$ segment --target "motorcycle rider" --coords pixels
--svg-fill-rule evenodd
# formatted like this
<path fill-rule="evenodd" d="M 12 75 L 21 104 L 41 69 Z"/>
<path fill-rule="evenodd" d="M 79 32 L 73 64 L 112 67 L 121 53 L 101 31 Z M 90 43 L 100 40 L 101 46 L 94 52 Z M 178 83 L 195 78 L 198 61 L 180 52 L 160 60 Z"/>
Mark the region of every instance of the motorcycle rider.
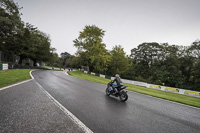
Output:
<path fill-rule="evenodd" d="M 114 93 L 118 91 L 118 89 L 119 88 L 123 86 L 123 84 L 119 75 L 117 74 L 116 73 L 115 78 L 112 82 L 113 84 L 116 80 L 117 86 L 114 88 L 117 88 L 117 89 L 114 90 Z"/>

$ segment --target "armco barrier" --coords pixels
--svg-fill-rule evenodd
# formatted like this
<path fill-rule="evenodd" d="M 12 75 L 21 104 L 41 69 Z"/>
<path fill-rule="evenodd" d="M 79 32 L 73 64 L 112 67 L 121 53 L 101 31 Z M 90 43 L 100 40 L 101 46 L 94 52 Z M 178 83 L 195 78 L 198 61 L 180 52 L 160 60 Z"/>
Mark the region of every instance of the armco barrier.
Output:
<path fill-rule="evenodd" d="M 115 78 L 116 77 L 111 77 L 111 80 L 114 80 Z"/>
<path fill-rule="evenodd" d="M 157 85 L 153 84 L 149 84 L 144 82 L 134 81 L 132 80 L 122 79 L 121 78 L 122 82 L 135 85 L 142 86 L 148 88 L 156 89 L 164 91 L 172 92 L 173 93 L 177 93 L 185 95 L 193 96 L 198 97 L 200 97 L 200 92 L 187 90 L 183 89 L 175 88 L 164 86 Z M 99 74 L 91 72 L 84 71 L 84 73 L 98 76 L 104 78 L 114 80 L 115 77 L 113 77 L 106 75 Z"/>
<path fill-rule="evenodd" d="M 183 89 L 179 89 L 179 94 L 184 94 L 185 90 Z"/>
<path fill-rule="evenodd" d="M 147 88 L 159 89 L 161 89 L 161 86 L 157 85 L 149 84 L 149 87 Z"/>
<path fill-rule="evenodd" d="M 200 96 L 200 92 L 193 91 L 185 90 L 184 94 L 189 95 L 196 96 Z"/>
<path fill-rule="evenodd" d="M 0 64 L 0 70 L 7 70 L 8 68 L 8 64 Z"/>
<path fill-rule="evenodd" d="M 105 78 L 105 75 L 100 74 L 101 79 L 102 78 Z"/>
<path fill-rule="evenodd" d="M 83 72 L 87 74 L 87 71 L 85 71 Z"/>
<path fill-rule="evenodd" d="M 179 93 L 179 89 L 175 88 L 165 87 L 165 90 L 168 91 Z"/>
<path fill-rule="evenodd" d="M 95 73 L 91 72 L 91 75 L 95 75 Z"/>
<path fill-rule="evenodd" d="M 132 81 L 131 80 L 121 79 L 123 83 L 133 84 L 132 83 Z"/>
<path fill-rule="evenodd" d="M 3 70 L 7 70 L 8 68 L 8 64 L 3 64 Z"/>
<path fill-rule="evenodd" d="M 133 80 L 133 84 L 136 85 L 146 87 L 147 85 L 148 84 L 144 82 L 134 81 Z"/>

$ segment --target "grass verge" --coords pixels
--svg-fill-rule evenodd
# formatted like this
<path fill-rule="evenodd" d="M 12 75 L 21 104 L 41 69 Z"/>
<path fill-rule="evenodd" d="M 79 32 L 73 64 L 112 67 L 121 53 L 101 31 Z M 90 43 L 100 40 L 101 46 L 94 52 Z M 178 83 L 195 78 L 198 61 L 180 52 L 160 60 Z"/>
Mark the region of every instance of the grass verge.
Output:
<path fill-rule="evenodd" d="M 188 105 L 189 105 L 200 108 L 200 98 L 194 97 L 189 96 L 185 95 L 178 94 L 164 91 L 153 89 L 148 88 L 124 83 L 124 85 L 128 86 L 127 89 L 128 90 L 144 94 L 149 95 L 160 98 L 164 99 L 181 103 Z M 68 74 L 75 77 L 87 80 L 94 82 L 100 83 L 102 84 L 106 84 L 111 81 L 111 80 L 99 77 L 96 76 L 83 73 L 82 73 L 79 71 L 69 71 Z"/>
<path fill-rule="evenodd" d="M 46 66 L 44 67 L 46 68 L 50 68 L 51 69 L 56 67 Z"/>
<path fill-rule="evenodd" d="M 31 78 L 29 72 L 32 70 L 28 69 L 10 69 L 8 70 L 0 71 L 0 88 L 3 87 L 16 83 L 21 81 L 26 80 Z"/>
<path fill-rule="evenodd" d="M 60 70 L 60 68 L 48 66 L 43 67 L 46 68 L 50 70 L 57 71 L 62 71 L 64 70 Z"/>

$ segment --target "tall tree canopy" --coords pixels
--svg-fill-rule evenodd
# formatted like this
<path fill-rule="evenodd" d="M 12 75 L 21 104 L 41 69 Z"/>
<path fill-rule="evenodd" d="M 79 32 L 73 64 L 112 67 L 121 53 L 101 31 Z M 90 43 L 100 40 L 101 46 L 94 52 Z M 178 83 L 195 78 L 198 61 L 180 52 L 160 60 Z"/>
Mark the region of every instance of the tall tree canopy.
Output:
<path fill-rule="evenodd" d="M 111 55 L 111 62 L 109 72 L 112 76 L 113 75 L 117 73 L 121 75 L 121 74 L 125 73 L 128 69 L 129 65 L 129 60 L 124 51 L 124 50 L 121 45 L 117 45 L 119 46 L 114 46 L 111 52 L 110 51 Z"/>
<path fill-rule="evenodd" d="M 181 46 L 164 44 L 152 43 L 144 43 L 138 46 L 138 47 L 131 50 L 131 56 L 134 62 L 130 73 L 134 74 L 133 79 L 147 82 L 157 84 L 169 86 L 174 87 L 189 89 L 193 89 L 200 90 L 199 69 L 196 68 L 199 67 L 200 57 L 200 41 L 198 40 L 189 46 Z"/>
<path fill-rule="evenodd" d="M 78 48 L 78 50 L 77 52 L 79 57 L 82 58 L 82 65 L 84 65 L 89 66 L 90 70 L 96 72 L 101 73 L 105 73 L 109 64 L 110 60 L 110 56 L 108 52 L 105 47 L 107 46 L 103 43 L 103 38 L 105 31 L 104 31 L 96 26 L 94 25 L 90 26 L 85 26 L 85 27 L 81 33 L 80 31 L 79 37 L 72 42 L 74 42 L 74 46 Z"/>
<path fill-rule="evenodd" d="M 19 6 L 15 4 L 13 0 L 0 0 L 0 50 L 1 50 L 8 53 L 9 52 L 16 53 L 14 54 L 18 53 L 18 52 L 20 48 L 19 40 L 23 35 L 24 29 L 23 31 L 23 26 L 24 26 L 23 22 L 22 22 L 20 17 L 21 15 L 19 11 Z"/>
<path fill-rule="evenodd" d="M 72 55 L 67 52 L 62 53 L 60 54 L 62 65 L 62 66 L 66 66 L 66 60 L 70 58 Z"/>
<path fill-rule="evenodd" d="M 50 57 L 50 36 L 45 33 L 39 30 L 31 24 L 22 22 L 20 18 L 22 14 L 19 11 L 20 9 L 18 5 L 12 0 L 0 0 L 0 50 L 9 55 L 10 54 L 14 54 L 20 57 L 19 65 L 20 64 L 22 64 L 22 61 L 27 58 L 34 60 L 34 64 L 35 66 L 37 61 L 48 61 Z"/>

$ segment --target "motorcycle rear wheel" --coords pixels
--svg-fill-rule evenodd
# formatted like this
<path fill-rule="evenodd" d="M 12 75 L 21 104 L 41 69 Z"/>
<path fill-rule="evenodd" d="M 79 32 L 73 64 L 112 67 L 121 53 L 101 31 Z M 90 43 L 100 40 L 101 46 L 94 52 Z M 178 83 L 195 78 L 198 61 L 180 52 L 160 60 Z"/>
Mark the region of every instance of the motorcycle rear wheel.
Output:
<path fill-rule="evenodd" d="M 120 101 L 125 102 L 128 98 L 128 96 L 126 92 L 125 91 L 121 91 L 120 94 L 119 99 L 120 97 Z"/>

